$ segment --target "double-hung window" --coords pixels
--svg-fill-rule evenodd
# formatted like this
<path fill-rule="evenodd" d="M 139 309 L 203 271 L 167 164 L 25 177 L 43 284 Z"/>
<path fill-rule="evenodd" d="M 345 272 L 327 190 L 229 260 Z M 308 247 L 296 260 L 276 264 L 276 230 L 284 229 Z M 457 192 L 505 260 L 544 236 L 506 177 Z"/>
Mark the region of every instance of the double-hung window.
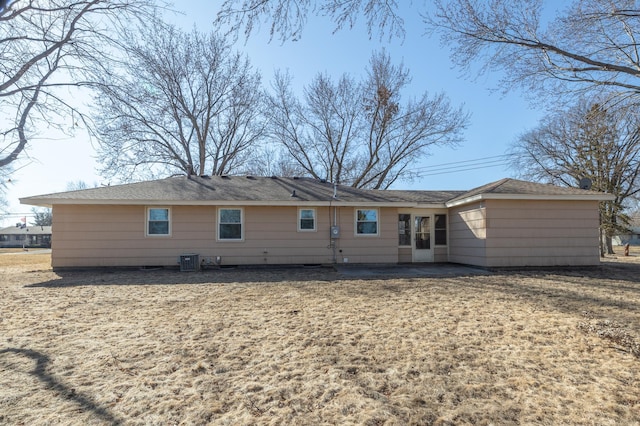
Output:
<path fill-rule="evenodd" d="M 235 241 L 241 241 L 243 238 L 243 211 L 239 208 L 220 208 L 218 211 L 218 240 Z"/>
<path fill-rule="evenodd" d="M 435 214 L 435 245 L 447 245 L 447 216 L 444 214 Z"/>
<path fill-rule="evenodd" d="M 170 209 L 165 207 L 149 207 L 147 210 L 147 217 L 146 236 L 169 236 L 171 232 L 170 219 Z"/>
<path fill-rule="evenodd" d="M 378 235 L 378 209 L 356 209 L 356 235 Z"/>
<path fill-rule="evenodd" d="M 298 209 L 298 231 L 316 231 L 316 209 Z"/>
<path fill-rule="evenodd" d="M 411 214 L 399 214 L 398 219 L 398 224 L 399 246 L 411 246 Z"/>

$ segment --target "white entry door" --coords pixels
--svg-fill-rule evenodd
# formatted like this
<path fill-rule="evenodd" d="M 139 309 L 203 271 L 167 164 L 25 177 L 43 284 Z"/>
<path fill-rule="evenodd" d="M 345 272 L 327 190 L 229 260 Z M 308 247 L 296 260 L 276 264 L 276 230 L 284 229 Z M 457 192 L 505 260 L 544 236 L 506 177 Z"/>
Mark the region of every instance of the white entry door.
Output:
<path fill-rule="evenodd" d="M 431 236 L 432 234 L 432 215 L 413 215 L 412 255 L 414 262 L 434 262 L 433 244 Z"/>

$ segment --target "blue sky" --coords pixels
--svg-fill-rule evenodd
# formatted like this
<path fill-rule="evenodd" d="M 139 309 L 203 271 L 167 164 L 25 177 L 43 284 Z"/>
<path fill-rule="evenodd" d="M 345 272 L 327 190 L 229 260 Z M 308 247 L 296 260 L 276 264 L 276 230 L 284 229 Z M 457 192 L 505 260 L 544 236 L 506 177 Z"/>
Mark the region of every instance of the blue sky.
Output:
<path fill-rule="evenodd" d="M 515 176 L 504 164 L 504 154 L 509 145 L 522 133 L 534 127 L 544 112 L 532 108 L 522 92 L 514 91 L 503 96 L 498 85 L 500 75 L 464 76 L 460 70 L 453 67 L 448 47 L 441 47 L 437 36 L 424 36 L 425 27 L 419 14 L 425 7 L 421 1 L 414 1 L 403 13 L 407 37 L 403 40 L 376 37 L 369 39 L 362 22 L 352 30 L 345 29 L 333 34 L 333 24 L 326 18 L 310 16 L 300 40 L 281 43 L 277 38 L 269 43 L 268 26 L 258 27 L 248 42 L 241 38 L 236 47 L 250 58 L 252 64 L 262 72 L 264 85 L 268 85 L 276 69 L 289 70 L 299 90 L 319 72 L 325 72 L 337 80 L 344 72 L 356 77 L 364 76 L 372 52 L 385 47 L 395 63 L 402 62 L 411 71 L 412 82 L 409 95 L 417 97 L 425 91 L 430 93 L 445 92 L 454 106 L 463 105 L 471 114 L 470 125 L 465 133 L 464 142 L 456 148 L 437 148 L 432 150 L 431 155 L 412 166 L 428 175 L 412 182 L 397 182 L 392 189 L 469 189 L 501 178 Z M 107 183 L 95 171 L 94 150 L 87 136 L 78 131 L 73 139 L 44 133 L 41 139 L 34 142 L 28 161 L 14 174 L 9 194 L 10 211 L 17 214 L 30 211 L 31 206 L 20 206 L 18 197 L 64 191 L 68 182 L 82 180 L 90 185 Z M 201 32 L 210 29 L 217 10 L 217 1 L 199 1 L 191 0 L 176 5 L 186 13 L 168 18 L 189 31 L 195 24 Z"/>

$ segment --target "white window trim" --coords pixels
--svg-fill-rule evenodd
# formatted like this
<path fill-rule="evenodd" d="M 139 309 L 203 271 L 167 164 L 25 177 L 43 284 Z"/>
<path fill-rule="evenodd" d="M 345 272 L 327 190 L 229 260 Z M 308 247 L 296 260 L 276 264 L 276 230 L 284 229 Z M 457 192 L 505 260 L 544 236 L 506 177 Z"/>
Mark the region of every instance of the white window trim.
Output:
<path fill-rule="evenodd" d="M 297 228 L 298 232 L 317 232 L 317 213 L 316 208 L 298 208 L 297 219 Z M 301 212 L 304 210 L 309 210 L 313 211 L 313 225 L 314 225 L 312 229 L 302 229 L 301 226 Z"/>
<path fill-rule="evenodd" d="M 380 235 L 380 213 L 378 208 L 355 208 L 354 211 L 354 235 L 357 237 L 376 237 Z M 376 234 L 368 234 L 358 233 L 358 211 L 362 210 L 372 210 L 376 211 Z"/>
<path fill-rule="evenodd" d="M 172 214 L 171 207 L 167 206 L 147 206 L 145 210 L 145 218 L 144 222 L 145 230 L 145 236 L 152 238 L 167 238 L 172 236 Z M 166 209 L 168 212 L 168 234 L 149 234 L 149 212 L 153 209 Z"/>
<path fill-rule="evenodd" d="M 245 237 L 245 219 L 244 208 L 240 207 L 227 206 L 223 207 L 218 207 L 216 214 L 216 240 L 220 242 L 243 242 Z M 220 215 L 222 210 L 240 210 L 241 239 L 220 238 Z"/>
<path fill-rule="evenodd" d="M 434 247 L 447 247 L 449 244 L 449 215 L 446 213 L 436 213 L 435 212 L 433 221 L 434 225 L 434 233 L 433 235 Z M 438 215 L 444 215 L 445 217 L 445 229 L 444 227 L 445 232 L 446 240 L 445 244 L 436 244 L 436 218 L 434 218 Z"/>
<path fill-rule="evenodd" d="M 409 217 L 409 244 L 404 245 L 400 245 L 398 242 L 398 247 L 401 248 L 411 248 L 412 246 L 411 237 L 412 239 L 412 223 L 413 215 L 409 212 L 402 211 L 398 211 L 397 215 L 408 215 Z"/>

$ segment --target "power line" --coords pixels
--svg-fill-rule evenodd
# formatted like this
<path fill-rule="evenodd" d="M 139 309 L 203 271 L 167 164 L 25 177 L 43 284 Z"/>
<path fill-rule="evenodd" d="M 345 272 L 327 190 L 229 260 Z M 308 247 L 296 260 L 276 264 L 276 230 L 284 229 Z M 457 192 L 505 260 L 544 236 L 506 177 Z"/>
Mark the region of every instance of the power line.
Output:
<path fill-rule="evenodd" d="M 478 162 L 473 163 L 469 163 L 462 165 L 451 166 L 443 167 L 422 167 L 418 169 L 430 172 L 448 171 L 451 170 L 455 171 L 457 169 L 465 169 L 469 167 L 481 166 L 482 167 L 490 167 L 504 165 L 509 163 L 505 160 L 494 160 L 490 161 Z"/>
<path fill-rule="evenodd" d="M 455 169 L 457 170 L 444 171 L 436 172 L 432 173 L 420 174 L 421 177 L 438 175 L 445 174 L 455 173 L 467 171 L 480 169 L 497 167 L 501 165 L 506 165 L 509 163 L 505 163 L 501 164 L 487 165 L 474 167 Z"/>
<path fill-rule="evenodd" d="M 508 153 L 503 155 L 493 156 L 461 161 L 451 162 L 434 165 L 417 167 L 410 170 L 416 172 L 421 176 L 430 176 L 442 174 L 447 174 L 473 170 L 503 166 L 507 166 L 509 163 L 509 157 Z"/>
<path fill-rule="evenodd" d="M 422 168 L 427 168 L 444 166 L 461 164 L 486 160 L 502 158 L 508 157 L 511 155 L 507 154 L 503 154 L 501 155 L 485 157 L 474 159 L 458 161 L 445 163 L 442 163 L 434 165 L 419 167 Z"/>

